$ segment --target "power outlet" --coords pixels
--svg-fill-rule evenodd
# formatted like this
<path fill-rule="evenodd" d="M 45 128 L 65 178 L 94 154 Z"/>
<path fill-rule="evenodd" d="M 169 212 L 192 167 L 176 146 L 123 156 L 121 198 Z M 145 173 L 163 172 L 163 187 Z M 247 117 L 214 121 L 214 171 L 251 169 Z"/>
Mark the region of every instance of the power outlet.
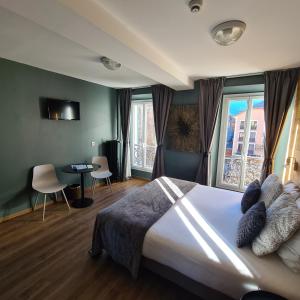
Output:
<path fill-rule="evenodd" d="M 91 147 L 95 147 L 96 145 L 95 141 L 91 141 Z"/>

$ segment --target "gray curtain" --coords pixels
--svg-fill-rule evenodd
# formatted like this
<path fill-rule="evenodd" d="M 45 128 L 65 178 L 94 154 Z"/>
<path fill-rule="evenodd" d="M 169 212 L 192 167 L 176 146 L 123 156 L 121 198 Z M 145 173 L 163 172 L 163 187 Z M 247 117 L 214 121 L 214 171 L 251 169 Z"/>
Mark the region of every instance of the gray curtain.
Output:
<path fill-rule="evenodd" d="M 288 111 L 294 95 L 299 75 L 299 69 L 289 69 L 289 70 L 265 72 L 265 90 L 264 103 L 265 125 L 265 138 L 264 153 L 265 157 L 262 170 L 261 181 L 263 181 L 273 170 L 273 162 L 276 149 Z"/>
<path fill-rule="evenodd" d="M 171 89 L 163 85 L 156 85 L 152 87 L 153 107 L 155 128 L 157 144 L 157 148 L 155 158 L 152 175 L 152 180 L 161 176 L 165 175 L 164 160 L 164 154 L 163 143 L 165 135 L 169 113 L 170 106 L 174 96 L 174 91 Z"/>
<path fill-rule="evenodd" d="M 122 152 L 121 176 L 121 177 L 123 181 L 127 179 L 126 176 L 127 160 L 128 154 L 129 132 L 129 128 L 130 114 L 131 106 L 132 90 L 130 89 L 120 89 L 122 90 L 118 90 L 118 97 L 120 112 L 120 121 L 122 136 L 123 143 Z"/>
<path fill-rule="evenodd" d="M 200 160 L 195 182 L 204 185 L 208 185 L 208 169 L 209 153 L 211 144 L 218 111 L 221 101 L 223 91 L 224 83 L 224 78 L 214 78 L 212 79 L 204 80 L 200 80 L 200 86 L 199 84 L 200 91 L 198 100 L 199 114 L 199 123 L 200 129 L 199 136 L 200 148 L 199 146 Z"/>

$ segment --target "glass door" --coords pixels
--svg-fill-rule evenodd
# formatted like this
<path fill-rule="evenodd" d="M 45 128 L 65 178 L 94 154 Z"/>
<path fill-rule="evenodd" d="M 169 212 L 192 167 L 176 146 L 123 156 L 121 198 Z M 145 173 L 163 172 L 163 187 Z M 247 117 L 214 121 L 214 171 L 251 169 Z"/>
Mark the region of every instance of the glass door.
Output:
<path fill-rule="evenodd" d="M 156 139 L 154 123 L 153 106 L 152 101 L 133 101 L 132 104 L 131 127 L 131 161 L 133 169 L 139 169 L 144 171 L 151 172 L 153 168 L 156 150 Z"/>
<path fill-rule="evenodd" d="M 220 187 L 240 191 L 244 191 L 247 186 L 254 180 L 260 178 L 262 165 L 264 154 L 263 148 L 264 140 L 264 103 L 263 94 L 244 94 L 242 95 L 234 95 L 224 96 L 223 102 L 222 119 L 222 123 L 220 137 L 220 141 L 218 165 L 217 180 L 217 186 Z"/>

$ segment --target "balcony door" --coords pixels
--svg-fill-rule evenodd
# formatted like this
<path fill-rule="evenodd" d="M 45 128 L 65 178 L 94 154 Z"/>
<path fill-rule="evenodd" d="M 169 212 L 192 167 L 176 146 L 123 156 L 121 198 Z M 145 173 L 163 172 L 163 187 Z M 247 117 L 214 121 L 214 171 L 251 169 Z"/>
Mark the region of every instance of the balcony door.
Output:
<path fill-rule="evenodd" d="M 265 132 L 264 109 L 264 94 L 242 94 L 240 95 L 228 95 L 224 96 L 223 101 L 219 153 L 217 179 L 217 186 L 223 188 L 239 191 L 244 191 L 247 186 L 253 181 L 260 178 L 264 156 L 264 138 Z"/>
<path fill-rule="evenodd" d="M 156 139 L 154 123 L 153 107 L 152 100 L 147 100 L 143 101 L 139 100 L 132 102 L 131 129 L 131 164 L 132 169 L 137 169 L 143 171 L 152 172 L 155 157 L 156 149 Z"/>

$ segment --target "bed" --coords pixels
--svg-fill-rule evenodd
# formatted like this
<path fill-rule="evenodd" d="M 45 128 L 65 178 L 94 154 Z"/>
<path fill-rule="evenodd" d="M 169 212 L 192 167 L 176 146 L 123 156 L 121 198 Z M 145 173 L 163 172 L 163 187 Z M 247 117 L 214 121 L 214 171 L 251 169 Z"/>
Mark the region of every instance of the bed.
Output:
<path fill-rule="evenodd" d="M 292 272 L 283 264 L 278 256 L 274 254 L 261 258 L 256 257 L 249 248 L 238 249 L 235 245 L 235 237 L 238 222 L 241 216 L 240 205 L 242 194 L 237 192 L 228 191 L 196 184 L 188 186 L 180 181 L 165 177 L 158 180 L 157 186 L 164 182 L 163 192 L 171 204 L 164 214 L 157 219 L 145 232 L 141 250 L 141 254 L 146 266 L 164 276 L 176 282 L 187 280 L 186 284 L 180 284 L 194 292 L 198 290 L 195 285 L 199 282 L 199 286 L 207 286 L 212 293 L 215 291 L 224 294 L 224 298 L 240 299 L 242 295 L 251 290 L 264 289 L 278 294 L 292 300 L 300 299 L 300 275 Z M 205 299 L 222 299 L 214 292 L 214 297 L 201 294 L 204 289 L 198 289 L 200 296 Z M 94 240 L 99 238 L 99 232 L 94 236 Z M 189 289 L 190 283 L 194 283 L 193 289 Z"/>

